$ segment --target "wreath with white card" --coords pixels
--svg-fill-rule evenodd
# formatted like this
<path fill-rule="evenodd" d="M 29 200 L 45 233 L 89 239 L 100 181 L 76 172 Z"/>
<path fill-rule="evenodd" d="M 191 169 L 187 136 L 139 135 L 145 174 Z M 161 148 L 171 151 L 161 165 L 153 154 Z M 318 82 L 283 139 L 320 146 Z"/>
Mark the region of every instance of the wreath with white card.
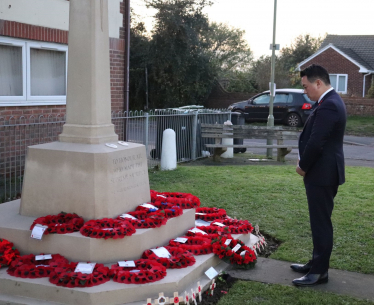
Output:
<path fill-rule="evenodd" d="M 161 208 L 156 207 L 153 205 L 148 203 L 144 203 L 144 204 L 138 206 L 135 210 L 135 212 L 140 212 L 144 213 L 144 212 L 148 214 L 148 216 L 155 215 L 161 215 L 167 218 L 167 219 L 171 218 L 176 217 L 183 214 L 183 209 L 180 208 L 176 206 L 168 207 L 170 206 L 165 206 Z"/>
<path fill-rule="evenodd" d="M 145 250 L 141 258 L 155 260 L 163 266 L 169 269 L 179 269 L 188 267 L 193 265 L 196 261 L 193 255 L 188 251 L 180 247 L 170 247 L 168 246 L 164 247 L 160 247 L 158 248 Z M 158 253 L 158 251 L 166 253 L 166 255 L 162 255 Z"/>
<path fill-rule="evenodd" d="M 125 220 L 129 222 L 137 229 L 150 228 L 154 228 L 159 227 L 166 224 L 167 220 L 167 219 L 162 213 L 158 214 L 154 213 L 155 214 L 150 215 L 143 211 L 139 211 L 135 212 L 129 212 L 125 214 L 119 215 L 116 220 Z"/>
<path fill-rule="evenodd" d="M 254 251 L 247 246 L 241 241 L 237 239 L 228 239 L 224 237 L 221 237 L 216 240 L 213 240 L 213 253 L 219 256 L 220 259 L 237 267 L 237 268 L 246 269 L 253 268 L 257 261 L 256 253 L 255 255 Z"/>
<path fill-rule="evenodd" d="M 59 254 L 47 255 L 42 254 L 38 255 L 29 254 L 29 255 L 20 256 L 11 263 L 7 271 L 8 274 L 12 276 L 24 278 L 37 278 L 48 277 L 51 272 L 57 267 L 64 264 L 68 263 L 67 259 Z"/>
<path fill-rule="evenodd" d="M 196 208 L 195 219 L 201 219 L 207 221 L 213 221 L 219 219 L 223 219 L 227 217 L 227 215 L 226 210 L 217 208 L 216 207 L 210 208 L 206 207 Z"/>
<path fill-rule="evenodd" d="M 141 284 L 159 281 L 167 275 L 166 268 L 159 263 L 153 260 L 144 259 L 134 260 L 130 266 L 121 266 L 118 264 L 112 265 L 109 273 L 115 282 L 129 284 Z"/>
<path fill-rule="evenodd" d="M 248 234 L 252 232 L 253 231 L 253 227 L 251 223 L 247 220 L 240 220 L 228 218 L 224 218 L 226 219 L 220 219 L 212 222 L 211 224 L 213 225 L 216 223 L 220 223 L 226 226 L 228 226 L 229 229 L 232 234 Z"/>
<path fill-rule="evenodd" d="M 190 252 L 194 255 L 202 255 L 212 253 L 212 250 L 211 239 L 200 236 L 185 236 L 181 237 L 176 238 L 178 239 L 173 239 L 169 241 L 169 246 L 174 247 L 179 247 L 189 251 Z"/>
<path fill-rule="evenodd" d="M 37 218 L 34 221 L 30 228 L 31 231 L 36 224 L 43 225 L 48 227 L 44 233 L 44 235 L 51 233 L 64 234 L 68 233 L 72 233 L 80 230 L 84 223 L 83 218 L 74 213 L 66 213 L 62 212 L 56 215 L 49 215 Z"/>
<path fill-rule="evenodd" d="M 99 285 L 104 283 L 110 280 L 109 272 L 109 268 L 101 264 L 95 264 L 87 263 L 87 265 L 92 265 L 92 272 L 90 273 L 76 272 L 77 265 L 83 263 L 74 262 L 64 264 L 57 267 L 50 273 L 49 280 L 52 283 L 58 286 L 62 286 L 70 288 L 79 287 L 90 287 Z"/>

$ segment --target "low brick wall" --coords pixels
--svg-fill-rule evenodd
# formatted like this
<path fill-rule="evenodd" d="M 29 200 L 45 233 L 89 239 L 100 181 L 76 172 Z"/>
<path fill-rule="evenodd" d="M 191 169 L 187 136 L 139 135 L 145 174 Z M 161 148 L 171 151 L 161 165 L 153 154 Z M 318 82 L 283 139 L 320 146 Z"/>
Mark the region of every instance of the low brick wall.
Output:
<path fill-rule="evenodd" d="M 374 99 L 356 98 L 346 98 L 342 97 L 346 105 L 348 115 L 371 116 L 374 116 Z"/>

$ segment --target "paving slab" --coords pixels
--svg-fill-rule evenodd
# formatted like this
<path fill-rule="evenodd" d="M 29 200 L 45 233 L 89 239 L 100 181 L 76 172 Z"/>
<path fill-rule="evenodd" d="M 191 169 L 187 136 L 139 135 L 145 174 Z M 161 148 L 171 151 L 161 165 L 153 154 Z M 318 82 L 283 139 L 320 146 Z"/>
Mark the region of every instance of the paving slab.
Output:
<path fill-rule="evenodd" d="M 368 274 L 364 274 L 334 269 L 329 269 L 329 283 L 313 286 L 312 289 L 338 294 L 345 295 L 367 300 L 374 301 L 374 275 Z M 278 284 L 292 286 L 292 280 L 301 277 L 303 274 L 294 272 L 290 268 L 291 263 L 272 259 L 259 257 L 255 268 L 248 270 L 237 270 L 233 269 L 228 271 L 231 276 L 235 278 L 273 284 Z M 299 289 L 311 289 L 309 288 L 299 287 Z"/>

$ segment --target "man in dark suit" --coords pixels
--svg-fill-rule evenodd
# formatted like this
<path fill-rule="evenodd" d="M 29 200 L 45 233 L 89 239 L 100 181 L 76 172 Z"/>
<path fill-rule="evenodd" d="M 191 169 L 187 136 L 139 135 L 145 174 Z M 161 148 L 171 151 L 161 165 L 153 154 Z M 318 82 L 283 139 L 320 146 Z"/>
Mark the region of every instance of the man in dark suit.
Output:
<path fill-rule="evenodd" d="M 344 156 L 343 149 L 343 140 L 346 123 L 346 110 L 344 102 L 331 86 L 328 72 L 320 65 L 311 65 L 300 72 L 301 80 L 305 92 L 312 101 L 317 101 L 314 109 L 305 123 L 304 128 L 299 138 L 299 159 L 296 172 L 303 177 L 307 197 L 313 242 L 313 251 L 312 258 L 306 265 L 295 264 L 291 265 L 292 270 L 306 274 L 302 277 L 293 280 L 293 284 L 300 286 L 309 286 L 327 282 L 329 263 L 333 245 L 333 229 L 331 219 L 332 212 L 334 205 L 334 199 L 338 190 L 338 186 L 345 182 Z"/>

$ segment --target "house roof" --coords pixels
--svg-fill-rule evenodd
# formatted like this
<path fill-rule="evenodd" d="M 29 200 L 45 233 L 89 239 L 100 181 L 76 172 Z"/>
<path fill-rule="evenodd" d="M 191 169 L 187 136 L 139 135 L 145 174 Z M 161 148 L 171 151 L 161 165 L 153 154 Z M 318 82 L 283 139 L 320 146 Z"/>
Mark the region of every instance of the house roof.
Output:
<path fill-rule="evenodd" d="M 314 57 L 318 55 L 327 49 L 331 47 L 351 61 L 359 67 L 361 72 L 366 73 L 364 72 L 374 71 L 374 35 L 327 35 L 321 46 L 319 50 L 311 56 L 298 65 L 298 68 Z"/>

